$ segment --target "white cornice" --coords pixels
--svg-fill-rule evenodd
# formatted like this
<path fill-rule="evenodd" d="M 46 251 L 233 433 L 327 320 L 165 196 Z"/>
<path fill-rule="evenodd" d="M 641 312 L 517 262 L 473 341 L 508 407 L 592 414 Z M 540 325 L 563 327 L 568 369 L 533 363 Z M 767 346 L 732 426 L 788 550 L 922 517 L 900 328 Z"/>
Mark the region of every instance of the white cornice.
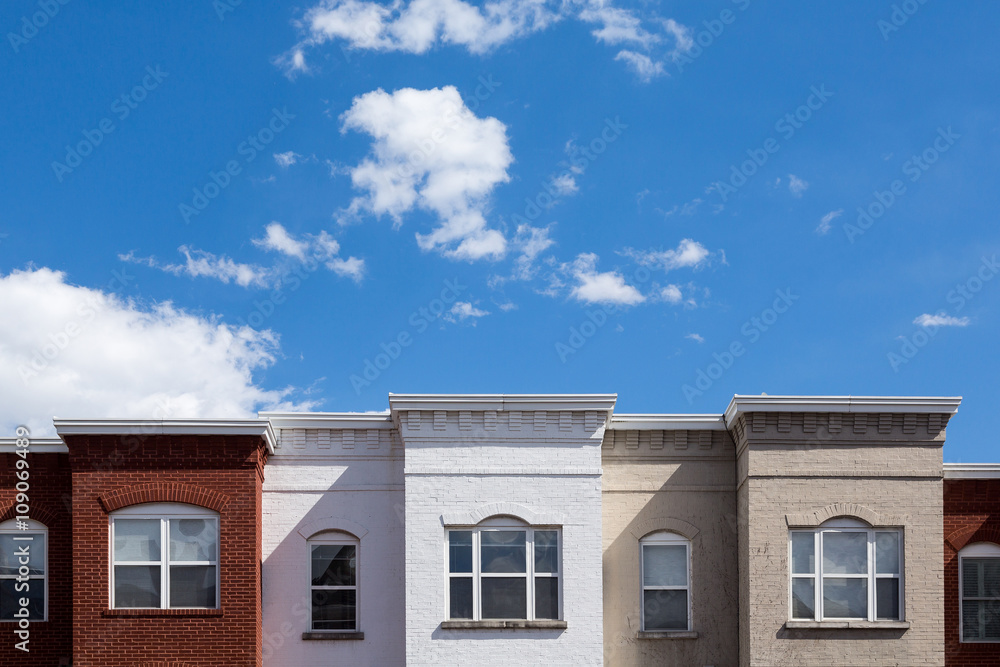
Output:
<path fill-rule="evenodd" d="M 29 445 L 27 449 L 29 457 L 31 453 L 68 453 L 68 448 L 62 440 L 57 438 L 34 438 L 28 437 Z M 9 437 L 2 437 L 0 440 L 0 453 L 12 453 L 25 448 L 17 447 L 16 443 L 19 438 Z"/>
<path fill-rule="evenodd" d="M 614 414 L 608 427 L 609 430 L 727 430 L 722 414 Z"/>
<path fill-rule="evenodd" d="M 963 397 L 884 397 L 862 396 L 797 396 L 735 395 L 726 410 L 725 417 L 727 425 L 731 426 L 739 414 L 749 412 L 844 412 L 867 413 L 934 413 L 955 414 Z"/>
<path fill-rule="evenodd" d="M 389 411 L 377 413 L 358 413 L 316 412 L 297 413 L 293 412 L 260 412 L 258 416 L 269 421 L 274 429 L 391 429 L 393 425 Z"/>
<path fill-rule="evenodd" d="M 269 422 L 263 419 L 184 419 L 150 420 L 114 419 L 74 420 L 57 418 L 53 420 L 57 432 L 60 437 L 76 435 L 257 435 L 264 438 L 269 452 L 273 454 L 275 442 L 273 430 Z"/>
<path fill-rule="evenodd" d="M 1000 464 L 994 463 L 944 463 L 944 477 L 947 479 L 1000 479 Z"/>
<path fill-rule="evenodd" d="M 485 410 L 512 411 L 598 411 L 610 414 L 613 410 L 618 394 L 389 394 L 389 401 L 392 412 L 415 410 L 466 410 L 481 411 Z"/>

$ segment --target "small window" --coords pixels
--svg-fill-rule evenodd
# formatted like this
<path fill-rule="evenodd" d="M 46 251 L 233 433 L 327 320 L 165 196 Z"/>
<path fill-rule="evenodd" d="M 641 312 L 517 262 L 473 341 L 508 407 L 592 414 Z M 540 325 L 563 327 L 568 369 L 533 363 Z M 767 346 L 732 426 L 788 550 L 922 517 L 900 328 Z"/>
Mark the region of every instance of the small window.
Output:
<path fill-rule="evenodd" d="M 358 540 L 352 536 L 340 533 L 328 533 L 309 540 L 310 565 L 311 629 L 315 631 L 358 631 Z"/>
<path fill-rule="evenodd" d="M 158 503 L 132 506 L 113 513 L 111 517 L 112 569 L 112 608 L 155 608 L 168 609 L 191 608 L 219 608 L 219 517 L 215 512 L 191 505 Z"/>
<path fill-rule="evenodd" d="M 488 520 L 474 529 L 451 529 L 447 531 L 448 591 L 448 618 L 473 620 L 560 620 L 560 531 L 555 528 L 530 527 L 510 520 Z"/>
<path fill-rule="evenodd" d="M 10 520 L 0 524 L 0 621 L 13 621 L 24 617 L 22 609 L 27 609 L 28 621 L 43 621 L 47 619 L 47 528 L 42 524 L 32 520 L 22 521 Z M 26 607 L 21 606 L 22 599 L 28 602 Z"/>
<path fill-rule="evenodd" d="M 977 543 L 963 548 L 959 554 L 959 573 L 961 638 L 963 642 L 1000 642 L 1000 546 L 990 543 Z"/>
<path fill-rule="evenodd" d="M 691 629 L 690 616 L 690 541 L 681 536 L 667 531 L 648 535 L 640 541 L 642 589 L 642 629 L 647 632 L 666 631 L 687 631 Z"/>
<path fill-rule="evenodd" d="M 901 620 L 903 607 L 902 562 L 902 531 L 873 529 L 858 521 L 842 519 L 827 522 L 815 530 L 791 530 L 789 547 L 790 565 L 790 615 L 793 620 Z"/>

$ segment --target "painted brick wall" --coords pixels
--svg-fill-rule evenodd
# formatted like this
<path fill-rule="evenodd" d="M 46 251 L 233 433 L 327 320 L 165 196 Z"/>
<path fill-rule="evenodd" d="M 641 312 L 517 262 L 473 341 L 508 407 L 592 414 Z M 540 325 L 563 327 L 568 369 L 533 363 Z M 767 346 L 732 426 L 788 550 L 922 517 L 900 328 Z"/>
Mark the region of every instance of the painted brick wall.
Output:
<path fill-rule="evenodd" d="M 55 453 L 28 454 L 29 468 L 29 517 L 46 525 L 48 532 L 48 621 L 30 623 L 29 653 L 15 649 L 14 623 L 0 623 L 0 665 L 14 665 L 28 667 L 50 667 L 69 664 L 72 653 L 73 598 L 72 593 L 73 564 L 71 543 L 72 519 L 70 512 L 70 469 L 67 455 Z M 3 452 L 0 456 L 0 522 L 13 518 L 16 492 L 16 461 L 20 458 L 13 454 Z"/>
<path fill-rule="evenodd" d="M 266 452 L 262 438 L 247 436 L 78 436 L 66 436 L 72 469 L 74 600 L 73 637 L 74 667 L 220 667 L 258 667 L 261 663 L 260 563 L 261 559 L 261 483 Z M 109 516 L 101 500 L 121 490 L 153 484 L 159 491 L 136 492 L 116 501 L 127 503 L 172 497 L 189 500 L 213 498 L 220 503 L 220 611 L 149 610 L 124 613 L 109 611 Z M 177 491 L 199 487 L 201 494 Z"/>
<path fill-rule="evenodd" d="M 945 479 L 944 484 L 944 552 L 945 619 L 945 664 L 950 667 L 991 667 L 1000 664 L 1000 643 L 964 643 L 960 642 L 958 551 L 966 545 L 981 542 L 1000 544 L 1000 479 Z"/>

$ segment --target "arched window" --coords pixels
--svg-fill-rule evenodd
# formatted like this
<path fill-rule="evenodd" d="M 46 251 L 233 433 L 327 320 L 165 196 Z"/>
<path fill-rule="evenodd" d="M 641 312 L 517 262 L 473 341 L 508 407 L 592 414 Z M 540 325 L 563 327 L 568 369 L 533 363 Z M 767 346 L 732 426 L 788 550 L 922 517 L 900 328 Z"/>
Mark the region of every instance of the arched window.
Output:
<path fill-rule="evenodd" d="M 127 507 L 113 512 L 110 518 L 112 571 L 111 606 L 116 609 L 131 608 L 219 608 L 219 516 L 216 512 L 197 506 L 174 503 L 146 503 Z"/>
<path fill-rule="evenodd" d="M 308 540 L 310 559 L 311 631 L 327 631 L 350 632 L 359 630 L 358 603 L 358 578 L 359 540 L 354 536 L 345 532 L 331 531 L 317 534 Z"/>
<path fill-rule="evenodd" d="M 643 537 L 640 541 L 642 592 L 642 630 L 646 632 L 669 631 L 687 631 L 691 630 L 690 611 L 690 541 L 681 535 L 664 530 Z"/>
<path fill-rule="evenodd" d="M 902 620 L 903 600 L 902 567 L 903 563 L 902 530 L 874 528 L 858 520 L 841 518 L 828 520 L 815 529 L 790 531 L 789 548 L 790 578 L 790 614 L 792 620 Z"/>
<path fill-rule="evenodd" d="M 494 517 L 483 521 L 471 528 L 453 528 L 447 530 L 448 578 L 448 618 L 474 620 L 557 620 L 561 618 L 560 599 L 561 559 L 560 530 L 555 527 L 535 527 L 512 517 Z"/>
<path fill-rule="evenodd" d="M 960 625 L 962 642 L 1000 642 L 1000 545 L 983 542 L 968 545 L 959 552 Z"/>
<path fill-rule="evenodd" d="M 47 527 L 34 520 L 11 520 L 0 523 L 0 621 L 12 621 L 27 617 L 31 621 L 43 621 L 47 619 Z M 21 606 L 21 599 L 29 601 L 26 607 Z"/>

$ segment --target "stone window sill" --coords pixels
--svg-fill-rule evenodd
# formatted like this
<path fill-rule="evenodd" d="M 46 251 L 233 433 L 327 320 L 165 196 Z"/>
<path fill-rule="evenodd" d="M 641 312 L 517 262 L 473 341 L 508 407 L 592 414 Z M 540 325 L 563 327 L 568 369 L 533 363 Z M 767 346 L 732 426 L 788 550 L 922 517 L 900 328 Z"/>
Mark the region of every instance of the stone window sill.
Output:
<path fill-rule="evenodd" d="M 905 630 L 910 628 L 910 623 L 905 621 L 855 621 L 787 621 L 785 624 L 786 629 L 854 629 L 897 630 Z"/>
<path fill-rule="evenodd" d="M 139 608 L 128 608 L 126 609 L 109 609 L 102 611 L 102 617 L 222 617 L 224 614 L 222 609 L 161 609 Z"/>
<path fill-rule="evenodd" d="M 638 639 L 698 639 L 698 633 L 694 631 L 640 631 L 636 634 Z"/>
<path fill-rule="evenodd" d="M 568 627 L 566 621 L 554 620 L 537 620 L 533 621 L 521 620 L 495 620 L 483 621 L 453 620 L 441 622 L 441 630 L 472 630 L 495 629 L 532 629 L 555 630 L 563 630 Z"/>
<path fill-rule="evenodd" d="M 359 631 L 311 631 L 302 633 L 302 640 L 364 640 L 364 633 Z"/>

